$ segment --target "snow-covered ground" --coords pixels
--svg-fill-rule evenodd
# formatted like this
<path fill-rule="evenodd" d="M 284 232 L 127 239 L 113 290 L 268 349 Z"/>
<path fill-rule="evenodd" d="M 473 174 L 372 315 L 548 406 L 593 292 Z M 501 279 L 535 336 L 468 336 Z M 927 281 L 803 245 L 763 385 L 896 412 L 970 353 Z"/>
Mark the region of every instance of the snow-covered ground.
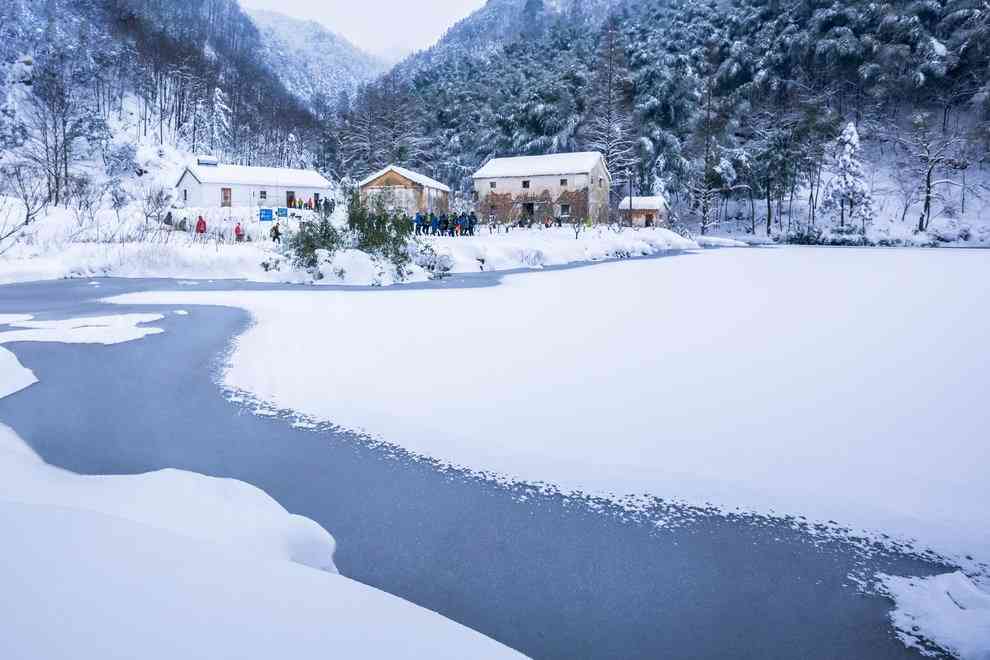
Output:
<path fill-rule="evenodd" d="M 242 482 L 171 470 L 131 476 L 81 476 L 47 465 L 10 428 L 0 424 L 0 585 L 0 658 L 270 658 L 275 657 L 324 658 L 330 655 L 359 658 L 488 658 L 521 657 L 509 649 L 439 615 L 338 575 L 333 560 L 335 539 L 314 521 L 290 514 L 262 491 Z M 162 330 L 144 325 L 162 319 L 156 314 L 77 318 L 61 321 L 33 321 L 26 315 L 1 315 L 0 343 L 35 341 L 111 344 L 139 339 Z M 36 378 L 7 350 L 0 347 L 0 398 L 34 384 Z"/>
<path fill-rule="evenodd" d="M 111 210 L 98 211 L 93 218 L 81 219 L 67 209 L 55 208 L 25 230 L 14 245 L 0 253 L 0 284 L 65 278 L 130 277 L 204 279 L 240 279 L 259 282 L 314 283 L 311 274 L 293 267 L 291 259 L 267 238 L 269 224 L 258 222 L 255 209 L 191 209 L 174 211 L 173 222 L 192 226 L 199 214 L 207 218 L 208 237 L 197 240 L 192 234 L 169 227 L 160 230 L 133 209 L 119 219 Z M 481 226 L 474 237 L 422 237 L 413 251 L 415 261 L 404 279 L 387 263 L 356 250 L 342 250 L 320 267 L 322 278 L 317 284 L 387 285 L 402 281 L 423 281 L 430 275 L 421 265 L 438 261 L 452 273 L 529 268 L 650 255 L 677 250 L 696 250 L 702 247 L 740 247 L 745 245 L 730 239 L 704 238 L 701 244 L 663 229 L 626 229 L 620 232 L 601 227 L 583 231 L 577 240 L 570 228 L 516 230 L 492 235 Z M 232 242 L 234 227 L 238 221 L 252 240 L 241 243 Z M 299 224 L 298 217 L 281 221 L 283 229 L 291 233 Z M 338 224 L 345 222 L 342 205 L 334 217 Z M 292 211 L 313 219 L 307 211 Z M 436 257 L 427 254 L 432 247 Z"/>
<path fill-rule="evenodd" d="M 726 508 L 799 515 L 908 539 L 969 565 L 990 561 L 990 480 L 985 479 L 990 450 L 985 442 L 990 291 L 978 284 L 990 277 L 990 260 L 977 251 L 780 249 L 724 250 L 549 273 L 511 275 L 500 286 L 480 289 L 364 292 L 212 292 L 140 293 L 115 299 L 125 303 L 230 305 L 247 308 L 258 322 L 237 340 L 224 384 L 274 406 L 365 432 L 424 456 L 513 479 L 550 483 L 566 490 L 613 494 L 616 499 L 643 493 Z"/>
<path fill-rule="evenodd" d="M 918 649 L 925 655 L 936 656 L 932 643 L 963 660 L 987 660 L 990 656 L 990 593 L 979 588 L 963 573 L 958 572 L 922 578 L 880 575 L 881 591 L 894 600 L 896 607 L 891 616 L 898 638 L 908 646 Z"/>
<path fill-rule="evenodd" d="M 507 233 L 490 234 L 486 226 L 479 226 L 475 236 L 449 237 L 428 237 L 424 239 L 439 255 L 446 256 L 452 265 L 452 272 L 471 272 L 534 268 L 582 262 L 651 255 L 676 250 L 696 250 L 700 247 L 697 242 L 682 237 L 666 229 L 626 229 L 615 231 L 605 227 L 598 227 L 582 231 L 577 239 L 571 228 L 529 229 L 515 229 Z M 742 243 L 723 238 L 718 247 L 743 247 Z"/>

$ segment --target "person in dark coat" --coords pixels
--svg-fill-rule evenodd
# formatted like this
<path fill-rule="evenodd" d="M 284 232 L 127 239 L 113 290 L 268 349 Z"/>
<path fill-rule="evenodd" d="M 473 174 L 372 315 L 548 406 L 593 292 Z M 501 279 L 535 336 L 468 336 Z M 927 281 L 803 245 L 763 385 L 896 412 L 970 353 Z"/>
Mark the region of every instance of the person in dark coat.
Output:
<path fill-rule="evenodd" d="M 430 216 L 430 220 L 431 234 L 434 236 L 438 236 L 440 229 L 440 225 L 439 220 L 435 214 L 436 213 L 431 212 L 429 218 Z"/>
<path fill-rule="evenodd" d="M 468 221 L 468 232 L 470 236 L 474 236 L 477 223 L 478 223 L 478 218 L 475 212 L 472 211 L 469 216 Z"/>
<path fill-rule="evenodd" d="M 270 231 L 270 235 L 273 243 L 280 244 L 281 242 L 281 230 L 280 225 L 277 220 L 275 224 Z"/>

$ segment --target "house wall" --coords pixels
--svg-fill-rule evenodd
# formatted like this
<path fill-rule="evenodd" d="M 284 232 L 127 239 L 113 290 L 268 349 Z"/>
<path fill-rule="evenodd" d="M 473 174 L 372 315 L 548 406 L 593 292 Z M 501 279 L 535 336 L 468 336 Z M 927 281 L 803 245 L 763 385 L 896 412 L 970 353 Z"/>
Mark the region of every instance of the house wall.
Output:
<path fill-rule="evenodd" d="M 591 181 L 589 187 L 589 213 L 592 221 L 598 223 L 606 223 L 609 219 L 610 193 L 611 181 L 603 160 L 599 160 L 590 175 Z"/>
<path fill-rule="evenodd" d="M 534 177 L 512 177 L 475 179 L 475 190 L 480 200 L 489 194 L 503 194 L 510 193 L 515 196 L 520 195 L 541 195 L 543 191 L 547 191 L 553 199 L 558 198 L 563 191 L 579 191 L 588 186 L 589 174 L 572 174 Z M 530 180 L 530 189 L 522 188 L 522 182 Z M 562 186 L 560 182 L 563 178 L 567 180 L 567 186 Z M 491 183 L 495 183 L 497 188 L 491 189 Z"/>
<path fill-rule="evenodd" d="M 362 189 L 362 200 L 371 207 L 380 203 L 388 210 L 400 210 L 405 213 L 411 215 L 415 214 L 420 205 L 421 191 L 413 187 L 366 187 Z"/>
<path fill-rule="evenodd" d="M 479 215 L 486 218 L 494 212 L 498 222 L 514 222 L 520 218 L 524 204 L 533 203 L 535 208 L 535 218 L 540 219 L 547 215 L 560 216 L 560 203 L 570 204 L 574 215 L 581 214 L 596 222 L 608 222 L 610 178 L 602 160 L 589 173 L 546 176 L 523 176 L 474 179 Z M 523 181 L 530 181 L 529 189 L 522 187 Z M 567 186 L 560 185 L 562 178 L 567 180 Z M 495 182 L 495 188 L 490 187 Z"/>
<path fill-rule="evenodd" d="M 667 214 L 666 210 L 657 210 L 635 209 L 631 211 L 627 209 L 619 209 L 620 215 L 625 223 L 635 227 L 645 227 L 647 224 L 647 216 L 652 213 L 653 219 L 653 226 L 663 226 L 667 224 Z"/>
<path fill-rule="evenodd" d="M 305 202 L 317 195 L 322 199 L 329 195 L 329 190 L 309 187 L 299 187 L 272 185 L 268 186 L 250 186 L 238 184 L 201 184 L 187 171 L 182 177 L 176 187 L 177 193 L 177 206 L 187 208 L 209 208 L 222 206 L 222 188 L 230 188 L 232 195 L 231 207 L 281 207 L 286 206 L 288 191 L 294 191 L 296 199 L 301 199 Z M 261 200 L 261 191 L 267 192 L 267 200 Z"/>
<path fill-rule="evenodd" d="M 390 171 L 370 182 L 361 188 L 362 201 L 370 205 L 380 199 L 386 208 L 398 209 L 411 216 L 419 212 L 447 213 L 449 209 L 449 196 L 446 191 L 427 187 L 409 180 L 395 172 Z"/>

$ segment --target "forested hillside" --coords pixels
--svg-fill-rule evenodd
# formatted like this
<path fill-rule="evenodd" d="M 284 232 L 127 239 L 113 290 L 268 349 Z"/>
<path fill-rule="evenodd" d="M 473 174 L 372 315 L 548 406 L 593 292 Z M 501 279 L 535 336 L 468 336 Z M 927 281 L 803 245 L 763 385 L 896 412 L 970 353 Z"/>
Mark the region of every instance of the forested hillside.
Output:
<path fill-rule="evenodd" d="M 418 169 L 467 193 L 472 172 L 491 157 L 591 149 L 603 151 L 616 183 L 614 201 L 627 191 L 668 194 L 677 218 L 704 231 L 724 224 L 749 231 L 801 233 L 821 223 L 865 228 L 877 215 L 927 230 L 934 218 L 965 218 L 990 207 L 990 7 L 985 0 L 842 0 L 728 0 L 710 4 L 675 0 L 491 0 L 479 11 L 451 27 L 438 44 L 411 57 L 352 95 L 346 93 L 369 69 L 333 70 L 321 28 L 291 39 L 292 27 L 260 31 L 234 0 L 146 1 L 132 0 L 11 0 L 0 7 L 0 63 L 3 67 L 0 120 L 5 166 L 44 180 L 47 203 L 63 204 L 71 187 L 85 183 L 88 164 L 113 177 L 145 168 L 135 153 L 153 146 L 211 153 L 233 163 L 315 166 L 332 177 L 360 177 L 391 162 Z"/>
<path fill-rule="evenodd" d="M 470 172 L 491 156 L 589 149 L 603 150 L 618 184 L 643 192 L 668 192 L 703 229 L 730 212 L 771 231 L 801 195 L 812 224 L 816 211 L 832 209 L 839 223 L 869 213 L 853 175 L 865 160 L 882 167 L 909 217 L 923 228 L 943 206 L 950 215 L 982 192 L 966 180 L 986 165 L 990 143 L 990 6 L 980 0 L 819 1 L 741 0 L 707 4 L 674 0 L 630 0 L 614 3 L 611 15 L 595 4 L 544 3 L 539 0 L 493 0 L 477 14 L 454 27 L 436 48 L 414 56 L 360 94 L 341 121 L 341 156 L 346 170 L 357 174 L 391 161 L 420 168 L 465 190 Z M 847 186 L 842 191 L 829 184 L 841 169 Z M 932 207 L 951 187 L 953 203 Z M 852 121 L 854 134 L 840 139 Z"/>
<path fill-rule="evenodd" d="M 256 27 L 235 0 L 192 0 L 181 2 L 133 0 L 11 0 L 0 6 L 0 61 L 4 68 L 5 85 L 1 95 L 0 130 L 6 179 L 43 180 L 47 203 L 66 204 L 78 188 L 86 188 L 95 180 L 132 177 L 147 165 L 139 154 L 155 147 L 211 153 L 230 161 L 257 164 L 297 164 L 306 158 L 303 146 L 316 129 L 313 113 L 268 70 L 262 58 L 263 43 Z"/>

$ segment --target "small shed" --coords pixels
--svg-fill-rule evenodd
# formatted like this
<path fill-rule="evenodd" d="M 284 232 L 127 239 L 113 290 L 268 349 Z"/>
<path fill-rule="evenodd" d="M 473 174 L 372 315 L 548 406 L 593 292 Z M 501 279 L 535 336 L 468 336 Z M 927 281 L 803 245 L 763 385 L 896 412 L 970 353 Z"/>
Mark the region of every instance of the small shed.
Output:
<path fill-rule="evenodd" d="M 625 224 L 638 227 L 650 227 L 666 225 L 668 223 L 669 207 L 665 197 L 658 195 L 653 196 L 637 196 L 624 198 L 620 203 L 618 209 L 620 216 Z"/>
<path fill-rule="evenodd" d="M 429 213 L 445 213 L 449 211 L 450 187 L 422 174 L 395 165 L 391 165 L 361 180 L 359 184 L 361 198 L 366 203 L 381 202 L 387 209 L 400 210 L 411 216 L 418 212 Z"/>
<path fill-rule="evenodd" d="M 331 194 L 331 182 L 315 171 L 311 170 L 268 167 L 257 167 L 223 164 L 213 157 L 198 157 L 196 163 L 185 167 L 176 185 L 178 203 L 187 208 L 233 207 L 296 207 L 299 203 L 319 205 L 323 198 Z"/>

